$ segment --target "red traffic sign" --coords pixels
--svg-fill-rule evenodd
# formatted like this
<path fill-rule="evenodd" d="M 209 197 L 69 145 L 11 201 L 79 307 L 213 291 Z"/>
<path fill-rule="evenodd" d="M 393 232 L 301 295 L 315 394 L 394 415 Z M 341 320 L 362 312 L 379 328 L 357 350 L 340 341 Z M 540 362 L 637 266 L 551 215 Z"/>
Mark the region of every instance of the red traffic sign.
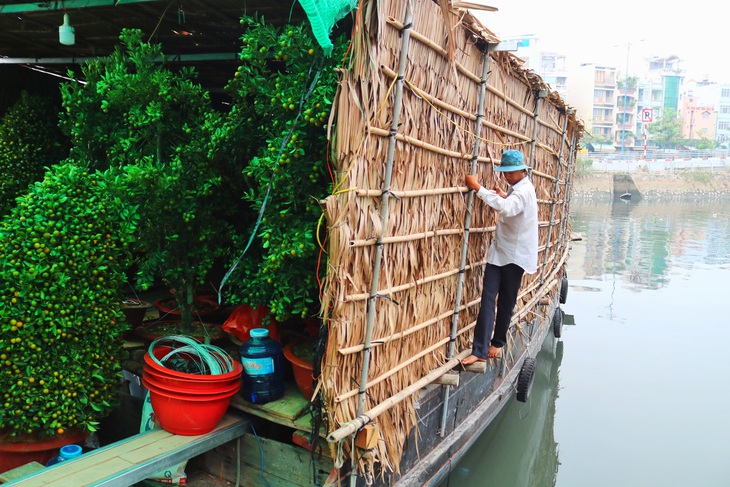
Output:
<path fill-rule="evenodd" d="M 641 110 L 641 121 L 645 123 L 652 122 L 653 120 L 653 109 L 651 108 L 645 108 Z"/>

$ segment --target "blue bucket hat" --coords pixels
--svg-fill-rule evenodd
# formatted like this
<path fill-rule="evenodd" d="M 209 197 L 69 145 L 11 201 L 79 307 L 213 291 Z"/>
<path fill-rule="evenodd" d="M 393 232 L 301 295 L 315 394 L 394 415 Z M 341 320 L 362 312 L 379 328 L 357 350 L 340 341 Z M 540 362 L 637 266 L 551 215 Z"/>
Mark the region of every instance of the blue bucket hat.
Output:
<path fill-rule="evenodd" d="M 511 172 L 530 168 L 526 164 L 525 166 L 523 154 L 517 150 L 505 150 L 501 157 L 501 165 L 493 170 L 497 172 Z"/>

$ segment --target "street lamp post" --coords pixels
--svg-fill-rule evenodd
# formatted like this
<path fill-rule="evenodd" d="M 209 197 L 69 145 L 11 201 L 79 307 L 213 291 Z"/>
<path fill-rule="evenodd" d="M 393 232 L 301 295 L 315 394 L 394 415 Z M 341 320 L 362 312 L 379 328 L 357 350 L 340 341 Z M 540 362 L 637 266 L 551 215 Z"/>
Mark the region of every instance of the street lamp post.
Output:
<path fill-rule="evenodd" d="M 632 42 L 628 42 L 626 45 L 627 49 L 626 54 L 626 62 L 625 81 L 623 103 L 622 131 L 621 138 L 621 158 L 624 159 L 625 147 L 625 137 L 627 118 L 627 109 L 628 111 L 627 102 L 628 89 L 629 69 L 629 59 L 630 49 L 632 45 Z M 644 40 L 642 39 L 636 42 L 641 42 Z"/>
<path fill-rule="evenodd" d="M 624 97 L 623 104 L 622 125 L 621 148 L 621 155 L 622 159 L 624 158 L 625 146 L 626 119 L 627 103 L 628 81 L 629 51 L 630 53 L 631 42 L 627 43 L 626 67 L 625 76 Z"/>

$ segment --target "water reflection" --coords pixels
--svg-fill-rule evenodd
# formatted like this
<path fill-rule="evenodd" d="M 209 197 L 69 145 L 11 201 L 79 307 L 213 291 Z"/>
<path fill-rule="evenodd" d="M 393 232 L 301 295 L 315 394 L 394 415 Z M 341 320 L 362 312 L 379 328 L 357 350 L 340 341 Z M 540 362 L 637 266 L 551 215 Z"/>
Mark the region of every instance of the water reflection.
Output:
<path fill-rule="evenodd" d="M 585 254 L 578 266 L 585 279 L 600 278 L 606 275 L 614 276 L 623 274 L 622 284 L 628 288 L 638 291 L 645 289 L 659 289 L 665 287 L 672 277 L 670 271 L 674 266 L 691 269 L 698 265 L 713 265 L 727 263 L 730 259 L 730 218 L 727 202 L 638 202 L 617 200 L 612 204 L 603 203 L 574 205 L 572 213 L 573 231 L 582 234 L 585 244 Z"/>
<path fill-rule="evenodd" d="M 618 202 L 612 204 L 574 201 L 571 212 L 572 230 L 584 238 L 573 244 L 568 267 L 570 290 L 565 312 L 574 315 L 578 326 L 564 328 L 566 355 L 562 357 L 562 344 L 549 337 L 538 356 L 538 375 L 528 404 L 510 401 L 440 487 L 507 487 L 653 485 L 684 487 L 688 485 L 728 485 L 727 440 L 730 435 L 730 417 L 722 406 L 730 401 L 730 389 L 723 386 L 728 382 L 730 329 L 724 307 L 730 268 L 730 201 L 718 202 Z"/>
<path fill-rule="evenodd" d="M 448 478 L 438 487 L 487 487 L 522 486 L 541 487 L 554 486 L 559 466 L 558 447 L 554 434 L 555 405 L 558 394 L 558 372 L 563 354 L 563 343 L 549 335 L 538 355 L 536 373 L 532 390 L 527 403 L 521 403 L 511 398 L 504 409 L 472 447 Z"/>

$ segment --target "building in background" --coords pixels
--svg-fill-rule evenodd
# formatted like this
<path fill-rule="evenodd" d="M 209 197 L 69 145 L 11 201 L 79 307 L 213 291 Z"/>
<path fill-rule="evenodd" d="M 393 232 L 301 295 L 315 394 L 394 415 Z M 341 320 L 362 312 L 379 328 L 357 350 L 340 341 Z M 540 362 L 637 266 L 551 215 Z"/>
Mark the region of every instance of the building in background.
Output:
<path fill-rule="evenodd" d="M 684 86 L 686 73 L 681 67 L 682 61 L 678 56 L 652 56 L 646 60 L 645 68 L 636 76 L 628 76 L 613 66 L 599 63 L 585 63 L 578 66 L 570 66 L 566 55 L 560 52 L 542 49 L 540 38 L 533 34 L 507 36 L 501 40 L 517 42 L 516 55 L 525 62 L 525 67 L 534 71 L 570 105 L 576 109 L 578 116 L 584 123 L 589 137 L 584 142 L 603 147 L 611 143 L 616 150 L 639 151 L 644 149 L 647 124 L 640 115 L 644 109 L 651 109 L 654 123 L 659 121 L 667 109 L 675 111 L 682 121 L 684 137 L 697 140 L 707 138 L 730 147 L 730 84 L 716 85 L 710 90 L 695 83 L 690 91 Z"/>
<path fill-rule="evenodd" d="M 686 96 L 682 108 L 682 136 L 687 139 L 692 140 L 700 140 L 705 139 L 710 140 L 714 140 L 716 127 L 716 114 L 713 106 L 696 106 L 697 99 L 691 96 Z"/>
<path fill-rule="evenodd" d="M 719 85 L 706 81 L 697 82 L 693 80 L 685 82 L 679 96 L 680 107 L 677 115 L 682 120 L 682 137 L 691 140 L 699 140 L 706 139 L 712 141 L 716 140 L 717 122 L 717 114 L 716 107 L 719 101 Z"/>
<path fill-rule="evenodd" d="M 693 110 L 689 107 L 702 107 L 713 111 L 713 128 L 707 131 L 707 138 L 714 141 L 720 146 L 726 148 L 730 147 L 730 84 L 713 82 L 706 80 L 699 81 L 693 80 L 686 80 L 680 93 L 680 110 L 679 115 L 683 121 L 683 126 L 689 126 L 690 122 L 694 122 L 696 128 L 697 114 L 690 115 L 691 111 L 697 112 L 697 108 Z M 682 131 L 687 138 L 697 139 L 703 137 L 693 130 L 691 138 L 689 128 Z"/>
<path fill-rule="evenodd" d="M 647 61 L 647 74 L 641 78 L 638 89 L 639 91 L 637 103 L 639 112 L 644 108 L 652 108 L 654 112 L 654 120 L 660 119 L 666 109 L 671 109 L 678 113 L 680 109 L 679 98 L 685 76 L 684 70 L 680 68 L 681 62 L 680 57 L 674 56 L 661 57 L 655 56 Z"/>
<path fill-rule="evenodd" d="M 718 108 L 717 112 L 718 118 L 716 134 L 716 139 L 719 144 L 726 149 L 730 149 L 730 84 L 726 83 L 720 84 L 720 95 L 718 103 Z"/>
<path fill-rule="evenodd" d="M 517 51 L 513 53 L 525 62 L 525 66 L 538 74 L 550 86 L 553 91 L 557 91 L 564 100 L 567 92 L 568 69 L 566 63 L 566 56 L 560 53 L 542 50 L 539 37 L 531 34 L 513 36 L 504 38 L 502 41 L 507 42 L 517 42 Z"/>
<path fill-rule="evenodd" d="M 551 86 L 553 90 L 557 91 L 564 100 L 568 93 L 568 71 L 566 63 L 566 56 L 556 52 L 547 52 L 541 51 L 539 54 L 539 67 L 537 71 L 541 78 Z"/>
<path fill-rule="evenodd" d="M 617 80 L 618 88 L 616 102 L 616 120 L 614 136 L 614 146 L 627 150 L 633 150 L 637 139 L 637 134 L 643 133 L 637 115 L 637 77 L 628 77 L 624 74 L 622 79 Z"/>
<path fill-rule="evenodd" d="M 592 64 L 583 64 L 573 70 L 567 81 L 567 102 L 576 108 L 578 116 L 583 120 L 587 132 L 594 138 L 601 140 L 615 140 L 617 103 L 616 98 L 618 89 L 617 84 L 617 72 L 615 67 Z M 592 142 L 589 137 L 587 142 Z"/>

